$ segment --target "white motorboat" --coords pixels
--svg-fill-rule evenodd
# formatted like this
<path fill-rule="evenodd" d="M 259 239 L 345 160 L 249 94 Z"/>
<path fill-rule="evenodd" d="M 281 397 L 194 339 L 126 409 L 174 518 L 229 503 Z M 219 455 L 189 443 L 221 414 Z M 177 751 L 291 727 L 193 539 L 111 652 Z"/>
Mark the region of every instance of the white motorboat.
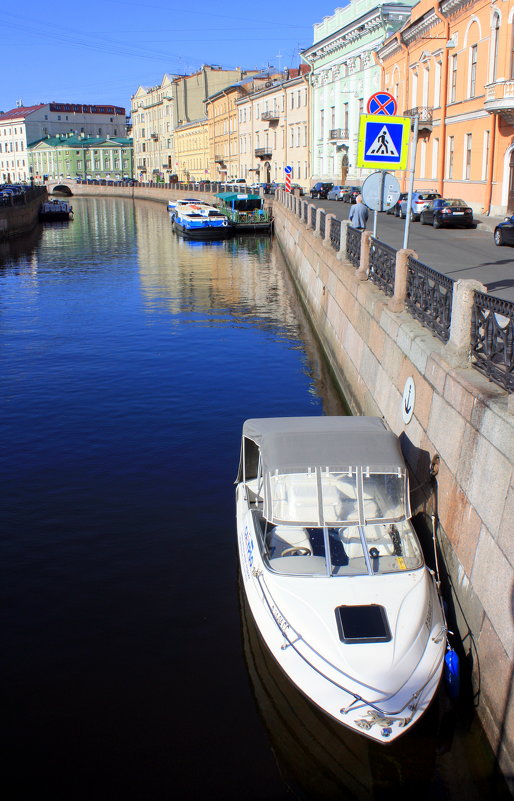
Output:
<path fill-rule="evenodd" d="M 255 419 L 244 422 L 236 495 L 239 558 L 245 591 L 255 622 L 266 644 L 286 675 L 311 701 L 337 721 L 377 741 L 390 742 L 410 728 L 423 715 L 438 687 L 444 663 L 447 627 L 434 575 L 426 566 L 410 517 L 408 477 L 398 438 L 376 417 L 304 417 Z"/>
<path fill-rule="evenodd" d="M 209 204 L 190 200 L 189 202 L 177 201 L 176 206 L 171 208 L 168 203 L 168 209 L 172 226 L 175 231 L 187 238 L 196 239 L 221 239 L 232 235 L 233 228 L 226 215 L 217 208 Z"/>

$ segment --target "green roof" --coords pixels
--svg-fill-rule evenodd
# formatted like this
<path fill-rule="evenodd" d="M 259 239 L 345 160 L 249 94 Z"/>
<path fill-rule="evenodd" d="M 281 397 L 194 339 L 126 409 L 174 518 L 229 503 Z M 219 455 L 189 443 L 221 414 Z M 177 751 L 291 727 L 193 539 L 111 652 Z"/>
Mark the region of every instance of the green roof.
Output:
<path fill-rule="evenodd" d="M 238 199 L 259 200 L 261 199 L 260 195 L 252 194 L 241 193 L 229 192 L 222 192 L 217 194 L 214 196 L 226 202 L 231 202 Z"/>
<path fill-rule="evenodd" d="M 112 144 L 117 146 L 128 147 L 132 146 L 133 139 L 124 137 L 105 137 L 72 135 L 70 136 L 54 136 L 44 137 L 28 144 L 28 148 L 34 148 L 38 146 L 45 145 L 52 148 L 58 147 L 69 148 L 89 148 Z"/>

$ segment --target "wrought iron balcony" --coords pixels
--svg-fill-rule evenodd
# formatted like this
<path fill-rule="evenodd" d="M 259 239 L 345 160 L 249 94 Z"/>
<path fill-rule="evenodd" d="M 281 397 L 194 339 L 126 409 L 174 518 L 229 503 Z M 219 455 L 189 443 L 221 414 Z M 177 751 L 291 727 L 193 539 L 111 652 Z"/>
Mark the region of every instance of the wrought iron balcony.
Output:
<path fill-rule="evenodd" d="M 344 129 L 338 128 L 336 129 L 331 129 L 329 132 L 329 141 L 334 141 L 345 140 L 349 139 L 349 129 Z"/>
<path fill-rule="evenodd" d="M 155 133 L 151 133 L 151 139 L 157 141 L 159 137 L 158 133 L 154 132 Z"/>
<path fill-rule="evenodd" d="M 409 109 L 404 112 L 403 116 L 410 117 L 414 120 L 414 117 L 418 116 L 418 130 L 427 130 L 431 131 L 433 127 L 433 107 L 414 107 L 416 108 Z M 413 128 L 413 122 L 410 127 Z"/>
<path fill-rule="evenodd" d="M 261 114 L 261 120 L 268 121 L 278 121 L 279 119 L 279 112 L 274 110 L 270 111 L 266 111 Z"/>
<path fill-rule="evenodd" d="M 267 159 L 271 158 L 272 154 L 272 152 L 271 148 L 267 147 L 262 147 L 260 148 L 256 148 L 255 151 L 255 156 L 259 158 L 266 159 L 267 157 Z"/>
<path fill-rule="evenodd" d="M 486 97 L 484 104 L 484 108 L 487 112 L 500 114 L 505 121 L 509 124 L 514 124 L 514 80 L 506 80 L 485 85 Z"/>
<path fill-rule="evenodd" d="M 215 163 L 224 164 L 225 162 L 225 157 L 222 155 L 215 155 L 214 158 Z"/>

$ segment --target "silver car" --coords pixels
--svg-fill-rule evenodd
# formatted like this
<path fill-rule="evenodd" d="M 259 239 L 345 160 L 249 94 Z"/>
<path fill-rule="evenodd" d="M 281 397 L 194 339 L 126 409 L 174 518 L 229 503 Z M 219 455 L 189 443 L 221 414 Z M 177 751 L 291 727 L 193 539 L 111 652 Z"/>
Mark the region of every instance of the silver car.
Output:
<path fill-rule="evenodd" d="M 336 185 L 329 191 L 327 195 L 327 199 L 330 200 L 342 201 L 344 193 L 349 187 L 344 186 Z"/>

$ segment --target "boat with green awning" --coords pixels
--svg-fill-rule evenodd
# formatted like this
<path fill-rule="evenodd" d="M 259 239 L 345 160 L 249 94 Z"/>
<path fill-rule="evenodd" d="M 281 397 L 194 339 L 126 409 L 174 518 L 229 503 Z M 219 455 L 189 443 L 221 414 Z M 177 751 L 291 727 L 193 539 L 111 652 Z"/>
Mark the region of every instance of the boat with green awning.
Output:
<path fill-rule="evenodd" d="M 234 233 L 272 233 L 272 219 L 271 212 L 264 208 L 264 198 L 256 194 L 247 194 L 232 192 L 221 192 L 216 194 L 217 205 L 230 220 L 234 228 Z"/>

